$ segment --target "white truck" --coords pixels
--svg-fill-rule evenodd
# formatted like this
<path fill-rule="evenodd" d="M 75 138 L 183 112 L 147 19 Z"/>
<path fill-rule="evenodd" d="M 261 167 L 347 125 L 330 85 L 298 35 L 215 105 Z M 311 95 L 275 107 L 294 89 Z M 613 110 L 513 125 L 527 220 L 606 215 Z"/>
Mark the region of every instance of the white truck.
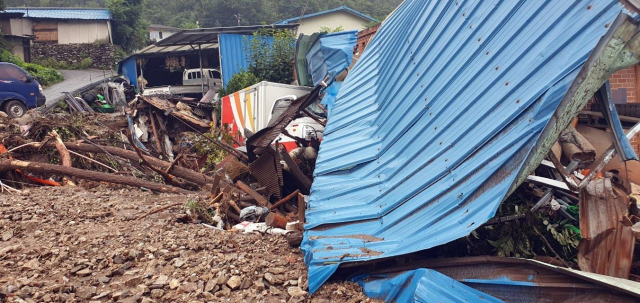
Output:
<path fill-rule="evenodd" d="M 144 89 L 143 95 L 161 95 L 170 94 L 177 95 L 198 94 L 202 94 L 204 88 L 204 93 L 206 93 L 210 88 L 216 92 L 222 87 L 221 72 L 217 69 L 212 69 L 208 68 L 202 69 L 196 68 L 198 69 L 186 69 L 183 73 L 182 86 L 172 86 L 150 87 Z"/>
<path fill-rule="evenodd" d="M 280 115 L 292 101 L 309 93 L 314 88 L 275 83 L 264 81 L 222 98 L 221 115 L 223 124 L 227 125 L 232 136 L 240 142 L 244 142 L 246 128 L 254 134 L 267 126 L 270 120 Z M 323 126 L 312 118 L 304 117 L 292 121 L 286 128 L 290 135 L 305 139 L 313 136 L 318 139 L 322 139 Z M 278 139 L 289 151 L 297 147 L 295 140 L 281 134 Z"/>

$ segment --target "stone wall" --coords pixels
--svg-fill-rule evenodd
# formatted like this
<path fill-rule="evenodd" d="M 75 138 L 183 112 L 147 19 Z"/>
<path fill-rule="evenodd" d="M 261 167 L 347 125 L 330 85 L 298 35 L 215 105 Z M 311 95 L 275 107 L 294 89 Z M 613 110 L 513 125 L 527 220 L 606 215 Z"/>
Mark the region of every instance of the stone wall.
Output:
<path fill-rule="evenodd" d="M 31 56 L 32 60 L 47 59 L 53 59 L 59 62 L 65 62 L 71 65 L 72 64 L 81 62 L 84 58 L 91 58 L 93 61 L 93 67 L 98 68 L 110 68 L 114 66 L 114 49 L 113 45 L 107 43 L 99 44 L 67 44 L 45 43 L 33 43 L 31 47 Z"/>

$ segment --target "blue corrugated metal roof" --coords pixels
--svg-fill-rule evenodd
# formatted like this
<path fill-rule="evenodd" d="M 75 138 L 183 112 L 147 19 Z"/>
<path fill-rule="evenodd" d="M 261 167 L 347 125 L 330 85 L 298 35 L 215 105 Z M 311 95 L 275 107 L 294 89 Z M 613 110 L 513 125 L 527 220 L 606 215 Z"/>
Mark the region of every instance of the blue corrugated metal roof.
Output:
<path fill-rule="evenodd" d="M 354 68 L 340 90 L 326 128 L 318 159 L 306 217 L 307 223 L 302 246 L 309 269 L 309 286 L 312 293 L 337 269 L 339 263 L 363 261 L 400 255 L 430 248 L 465 236 L 491 218 L 513 184 L 527 157 L 587 58 L 623 7 L 615 0 L 573 1 L 501 1 L 497 0 L 453 1 L 407 0 L 387 19 Z"/>
<path fill-rule="evenodd" d="M 377 20 L 367 15 L 357 11 L 347 6 L 342 6 L 329 10 L 323 11 L 302 16 L 302 19 L 304 19 L 318 16 L 336 12 L 340 11 L 344 11 L 370 21 L 377 21 Z M 273 24 L 277 25 L 293 23 L 300 21 L 301 17 L 295 17 L 276 22 Z"/>
<path fill-rule="evenodd" d="M 218 39 L 219 43 L 222 79 L 223 79 L 223 88 L 227 85 L 232 76 L 242 70 L 247 70 L 249 66 L 245 44 L 246 39 L 251 39 L 253 35 L 229 34 L 220 34 Z M 264 39 L 270 45 L 273 41 L 273 36 L 261 36 L 260 39 Z"/>
<path fill-rule="evenodd" d="M 6 12 L 13 12 L 24 13 L 24 18 L 60 19 L 72 19 L 95 20 L 110 20 L 111 16 L 110 11 L 107 9 L 72 8 L 6 8 Z"/>
<path fill-rule="evenodd" d="M 328 75 L 333 82 L 333 78 L 346 69 L 352 63 L 353 53 L 353 49 L 357 42 L 357 31 L 345 31 L 341 32 L 321 35 L 319 39 L 313 44 L 306 56 L 308 66 L 307 68 L 312 77 L 315 86 L 319 85 Z"/>
<path fill-rule="evenodd" d="M 419 268 L 421 269 L 412 270 L 397 274 L 373 275 L 365 275 L 354 278 L 355 281 L 361 285 L 365 294 L 372 298 L 382 300 L 386 302 L 406 303 L 415 302 L 493 302 L 497 303 L 503 301 L 492 296 L 472 288 L 434 270 Z"/>

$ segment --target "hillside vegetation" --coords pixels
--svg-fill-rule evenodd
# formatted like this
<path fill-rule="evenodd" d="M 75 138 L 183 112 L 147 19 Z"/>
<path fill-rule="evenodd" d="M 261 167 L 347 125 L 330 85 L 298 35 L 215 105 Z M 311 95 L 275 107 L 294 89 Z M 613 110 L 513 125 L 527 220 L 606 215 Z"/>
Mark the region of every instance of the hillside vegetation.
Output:
<path fill-rule="evenodd" d="M 345 5 L 381 20 L 400 4 L 402 0 L 316 0 L 301 1 L 281 0 L 184 0 L 180 1 L 170 0 L 146 1 L 143 15 L 146 22 L 186 28 L 244 25 L 253 25 L 263 23 L 269 24 L 281 20 L 334 8 Z M 12 7 L 24 6 L 31 7 L 107 7 L 107 0 L 5 0 L 7 6 Z"/>

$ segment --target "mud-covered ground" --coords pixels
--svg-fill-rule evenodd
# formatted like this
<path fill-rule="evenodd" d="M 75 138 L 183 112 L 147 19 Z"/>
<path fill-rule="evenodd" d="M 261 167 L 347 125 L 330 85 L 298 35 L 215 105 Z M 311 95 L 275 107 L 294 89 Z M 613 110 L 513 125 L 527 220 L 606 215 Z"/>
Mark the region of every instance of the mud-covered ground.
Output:
<path fill-rule="evenodd" d="M 211 229 L 199 224 L 181 223 L 176 219 L 183 211 L 180 206 L 137 220 L 139 216 L 164 205 L 187 201 L 188 197 L 180 195 L 156 194 L 132 188 L 100 185 L 90 189 L 85 185 L 78 187 L 42 187 L 25 190 L 21 195 L 0 194 L 0 302 L 266 302 L 370 302 L 357 284 L 349 282 L 330 282 L 311 297 L 307 292 L 307 271 L 299 248 L 291 248 L 282 235 L 249 234 Z"/>

